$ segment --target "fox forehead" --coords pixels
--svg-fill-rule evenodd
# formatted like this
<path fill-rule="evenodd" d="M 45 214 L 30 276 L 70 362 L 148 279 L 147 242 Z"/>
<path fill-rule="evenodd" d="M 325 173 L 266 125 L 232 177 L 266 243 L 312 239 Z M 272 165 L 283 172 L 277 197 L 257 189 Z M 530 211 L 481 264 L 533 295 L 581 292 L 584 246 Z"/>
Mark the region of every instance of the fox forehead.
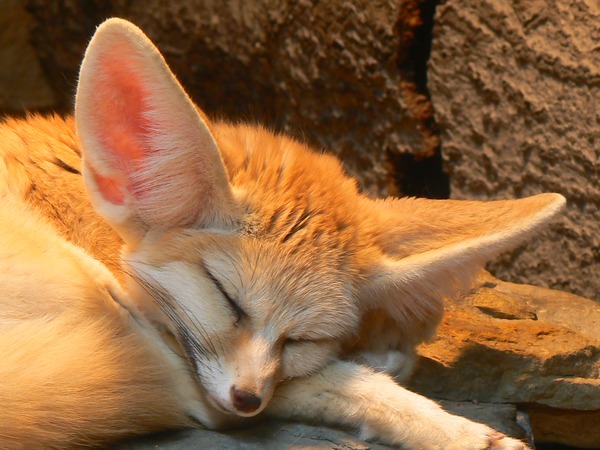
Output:
<path fill-rule="evenodd" d="M 249 237 L 187 229 L 174 232 L 141 246 L 139 251 L 128 256 L 131 266 L 144 272 L 170 292 L 172 300 L 180 303 L 200 320 L 214 320 L 230 325 L 233 316 L 223 318 L 223 311 L 230 310 L 224 294 L 234 301 L 247 315 L 247 321 L 254 330 L 272 338 L 284 337 L 313 340 L 342 337 L 352 332 L 359 320 L 359 312 L 355 304 L 351 276 L 336 263 L 331 251 L 318 254 L 308 249 L 300 253 L 293 247 Z M 211 327 L 219 327 L 215 322 Z"/>

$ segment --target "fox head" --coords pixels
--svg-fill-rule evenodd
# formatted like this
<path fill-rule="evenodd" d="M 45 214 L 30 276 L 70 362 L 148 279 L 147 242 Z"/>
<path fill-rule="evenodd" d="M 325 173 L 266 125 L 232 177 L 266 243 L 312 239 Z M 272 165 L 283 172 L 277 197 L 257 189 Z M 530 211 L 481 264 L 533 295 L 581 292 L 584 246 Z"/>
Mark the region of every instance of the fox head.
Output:
<path fill-rule="evenodd" d="M 402 343 L 413 346 L 431 335 L 443 312 L 442 299 L 466 285 L 484 261 L 517 243 L 552 216 L 565 202 L 559 194 L 545 194 L 525 199 L 484 203 L 414 199 L 372 200 L 360 194 L 334 157 L 314 153 L 298 142 L 257 127 L 211 122 L 190 100 L 155 47 L 139 29 L 124 20 L 111 19 L 100 26 L 89 45 L 81 69 L 76 101 L 76 123 L 83 150 L 83 175 L 92 203 L 124 239 L 123 259 L 133 315 L 142 315 L 182 359 L 188 360 L 192 377 L 215 408 L 242 416 L 253 416 L 265 408 L 278 382 L 316 372 L 339 354 L 341 344 L 354 341 L 364 316 L 371 311 L 384 311 L 398 326 Z"/>

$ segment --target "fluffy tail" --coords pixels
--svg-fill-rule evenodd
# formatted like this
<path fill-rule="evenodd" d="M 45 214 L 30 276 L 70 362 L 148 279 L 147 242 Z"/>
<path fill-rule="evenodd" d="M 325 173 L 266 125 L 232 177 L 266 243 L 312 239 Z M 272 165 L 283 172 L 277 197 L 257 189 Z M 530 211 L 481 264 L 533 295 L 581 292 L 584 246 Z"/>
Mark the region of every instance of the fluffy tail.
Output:
<path fill-rule="evenodd" d="M 81 313 L 54 317 L 36 318 L 0 327 L 0 441 L 0 448 L 68 448 L 97 445 L 127 435 L 189 425 L 189 420 L 177 403 L 169 386 L 169 377 L 164 368 L 160 367 L 140 337 L 129 332 L 116 317 L 82 317 Z"/>

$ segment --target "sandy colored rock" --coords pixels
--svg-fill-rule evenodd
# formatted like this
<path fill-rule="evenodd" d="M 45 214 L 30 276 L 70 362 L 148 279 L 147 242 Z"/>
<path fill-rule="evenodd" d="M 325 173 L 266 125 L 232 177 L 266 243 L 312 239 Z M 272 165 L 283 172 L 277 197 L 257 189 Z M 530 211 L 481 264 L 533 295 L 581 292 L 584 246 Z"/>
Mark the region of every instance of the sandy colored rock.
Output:
<path fill-rule="evenodd" d="M 501 262 L 493 265 L 495 273 L 502 278 L 565 290 L 590 298 L 600 299 L 600 149 L 598 140 L 600 127 L 599 93 L 600 81 L 600 10 L 595 2 L 580 0 L 519 0 L 448 0 L 439 5 L 436 13 L 431 57 L 429 62 L 428 85 L 441 133 L 443 158 L 451 179 L 451 197 L 456 198 L 483 199 L 520 197 L 546 191 L 560 192 L 568 198 L 567 214 L 557 220 L 549 231 L 503 258 Z"/>
<path fill-rule="evenodd" d="M 482 274 L 477 288 L 464 298 L 448 303 L 446 315 L 434 340 L 420 348 L 421 361 L 410 386 L 432 397 L 461 401 L 476 401 L 524 405 L 531 416 L 534 437 L 579 446 L 583 440 L 587 446 L 600 446 L 600 429 L 596 421 L 600 412 L 600 329 L 595 326 L 600 310 L 598 303 L 566 293 L 506 283 Z M 563 312 L 560 316 L 546 315 L 549 307 Z M 579 424 L 589 432 L 584 437 L 574 424 Z M 522 312 L 511 316 L 506 313 L 512 310 Z M 579 313 L 578 321 L 573 319 Z"/>
<path fill-rule="evenodd" d="M 495 279 L 492 283 L 495 287 L 494 294 L 499 297 L 507 297 L 515 300 L 517 304 L 535 313 L 535 317 L 542 322 L 562 326 L 570 329 L 593 340 L 600 341 L 600 302 L 567 293 L 545 288 L 529 285 L 504 282 Z M 476 297 L 481 298 L 481 289 Z"/>
<path fill-rule="evenodd" d="M 538 442 L 549 442 L 560 443 L 574 447 L 596 449 L 600 448 L 600 440 L 598 436 L 598 430 L 600 422 L 600 411 L 587 411 L 565 410 L 535 406 L 530 408 L 531 422 L 532 431 L 536 437 Z"/>

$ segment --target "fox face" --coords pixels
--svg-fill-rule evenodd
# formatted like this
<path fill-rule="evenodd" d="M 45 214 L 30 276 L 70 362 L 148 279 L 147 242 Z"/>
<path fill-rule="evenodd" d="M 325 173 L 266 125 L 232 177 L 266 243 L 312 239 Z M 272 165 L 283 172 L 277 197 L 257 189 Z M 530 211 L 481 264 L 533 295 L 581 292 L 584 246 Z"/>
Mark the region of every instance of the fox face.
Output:
<path fill-rule="evenodd" d="M 519 242 L 563 206 L 565 198 L 554 193 L 519 200 L 488 202 L 412 199 L 373 200 L 362 195 L 334 157 L 313 152 L 300 143 L 258 127 L 212 122 L 193 104 L 170 71 L 160 53 L 141 31 L 124 20 L 112 19 L 99 26 L 82 63 L 76 101 L 75 120 L 83 151 L 82 174 L 94 207 L 124 239 L 123 270 L 128 278 L 126 306 L 142 324 L 158 329 L 174 355 L 186 363 L 201 392 L 216 409 L 242 416 L 256 415 L 266 407 L 277 384 L 321 370 L 332 360 L 362 351 L 410 350 L 433 334 L 443 312 L 443 298 L 467 286 L 479 267 L 493 256 Z M 370 338 L 372 330 L 383 328 L 372 322 L 380 317 L 391 324 L 376 338 Z"/>
<path fill-rule="evenodd" d="M 127 255 L 132 281 L 130 288 L 155 326 L 174 336 L 173 342 L 191 363 L 194 375 L 211 403 L 218 409 L 243 416 L 257 414 L 266 406 L 276 385 L 287 379 L 310 374 L 323 367 L 338 353 L 340 342 L 354 333 L 360 316 L 351 299 L 350 284 L 335 267 L 327 267 L 328 260 L 297 259 L 293 253 L 279 245 L 252 237 L 189 229 L 184 232 L 173 232 L 158 239 L 149 236 L 140 249 Z"/>

